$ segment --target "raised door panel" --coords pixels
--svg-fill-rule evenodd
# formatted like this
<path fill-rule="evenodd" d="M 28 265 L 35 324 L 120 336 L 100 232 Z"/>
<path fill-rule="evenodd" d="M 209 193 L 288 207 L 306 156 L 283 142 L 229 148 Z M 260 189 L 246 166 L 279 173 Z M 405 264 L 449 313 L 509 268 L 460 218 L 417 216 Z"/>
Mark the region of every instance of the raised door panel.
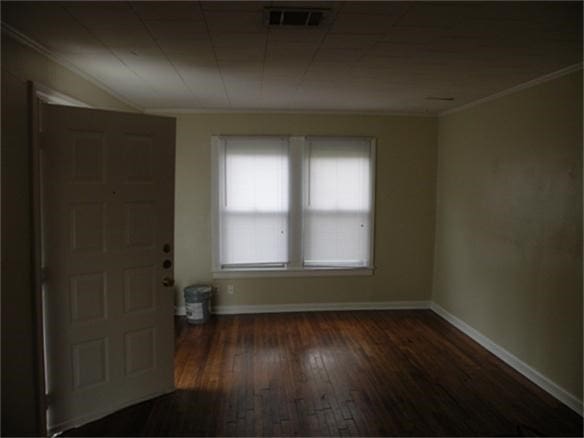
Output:
<path fill-rule="evenodd" d="M 148 136 L 142 136 L 138 135 L 126 134 L 125 137 L 123 153 L 123 180 L 127 183 L 139 183 L 137 184 L 152 183 L 155 181 L 155 152 L 152 138 Z"/>
<path fill-rule="evenodd" d="M 76 275 L 72 277 L 70 282 L 71 286 L 71 321 L 75 323 L 84 323 L 107 319 L 107 300 L 106 296 L 107 280 L 106 273 L 102 272 L 90 273 Z"/>
<path fill-rule="evenodd" d="M 80 183 L 104 183 L 106 178 L 105 165 L 105 159 L 106 155 L 104 133 L 100 132 L 71 131 L 72 141 L 72 155 L 71 178 L 73 182 Z"/>
<path fill-rule="evenodd" d="M 155 203 L 148 201 L 136 201 L 134 202 L 126 202 L 124 206 L 125 214 L 124 231 L 125 229 L 125 245 L 129 248 L 141 248 L 152 249 L 155 247 L 157 236 L 157 212 Z"/>
<path fill-rule="evenodd" d="M 79 202 L 70 204 L 70 219 L 71 253 L 104 252 L 106 249 L 105 237 L 106 211 L 106 203 L 101 200 L 96 202 Z"/>
<path fill-rule="evenodd" d="M 149 311 L 153 311 L 156 306 L 156 297 L 158 289 L 156 268 L 153 266 L 143 266 L 139 267 L 127 268 L 124 271 L 124 312 L 127 313 Z"/>
<path fill-rule="evenodd" d="M 146 328 L 130 331 L 125 334 L 124 344 L 125 354 L 125 374 L 129 376 L 154 370 L 156 366 L 156 357 L 157 355 L 155 327 L 148 327 Z"/>
<path fill-rule="evenodd" d="M 102 338 L 78 343 L 73 345 L 72 349 L 73 375 L 73 386 L 74 390 L 86 389 L 97 385 L 104 384 L 108 381 L 108 370 L 109 366 L 108 353 L 108 342 L 106 338 Z"/>

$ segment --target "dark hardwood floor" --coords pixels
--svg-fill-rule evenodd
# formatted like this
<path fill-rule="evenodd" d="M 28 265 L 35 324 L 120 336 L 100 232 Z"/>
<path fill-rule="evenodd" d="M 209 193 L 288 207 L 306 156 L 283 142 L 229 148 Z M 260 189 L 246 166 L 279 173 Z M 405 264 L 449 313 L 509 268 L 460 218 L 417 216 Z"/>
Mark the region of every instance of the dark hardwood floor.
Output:
<path fill-rule="evenodd" d="M 386 311 L 330 312 L 226 316 L 215 317 L 205 326 L 190 326 L 178 321 L 175 372 L 176 392 L 129 408 L 79 428 L 66 431 L 65 436 L 217 436 L 547 436 L 582 436 L 582 418 L 509 367 L 432 312 L 399 310 Z"/>

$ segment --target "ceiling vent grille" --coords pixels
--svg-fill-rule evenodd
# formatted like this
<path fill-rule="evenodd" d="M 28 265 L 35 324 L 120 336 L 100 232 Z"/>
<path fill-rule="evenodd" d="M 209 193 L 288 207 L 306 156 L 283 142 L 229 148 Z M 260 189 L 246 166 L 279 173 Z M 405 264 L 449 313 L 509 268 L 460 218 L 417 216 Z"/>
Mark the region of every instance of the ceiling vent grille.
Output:
<path fill-rule="evenodd" d="M 269 27 L 317 27 L 323 24 L 326 20 L 329 14 L 327 9 L 301 8 L 266 8 L 264 13 L 265 17 L 265 24 Z"/>

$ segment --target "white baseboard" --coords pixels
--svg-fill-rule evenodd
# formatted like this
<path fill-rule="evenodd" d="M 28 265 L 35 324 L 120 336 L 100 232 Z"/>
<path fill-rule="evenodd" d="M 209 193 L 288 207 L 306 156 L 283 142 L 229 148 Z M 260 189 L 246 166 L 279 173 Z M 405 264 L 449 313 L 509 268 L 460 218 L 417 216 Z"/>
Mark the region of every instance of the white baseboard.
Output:
<path fill-rule="evenodd" d="M 434 312 L 482 346 L 521 374 L 580 415 L 583 415 L 583 405 L 582 401 L 525 363 L 490 339 L 479 332 L 460 319 L 453 315 L 437 304 L 432 301 L 431 308 Z"/>
<path fill-rule="evenodd" d="M 287 304 L 247 305 L 221 305 L 212 307 L 212 313 L 220 315 L 249 314 L 299 312 L 326 311 L 374 310 L 413 309 L 430 309 L 430 301 L 385 301 L 383 302 L 348 302 L 326 303 L 309 303 Z M 185 306 L 176 306 L 175 311 L 177 316 L 182 316 L 186 315 L 186 311 Z"/>
<path fill-rule="evenodd" d="M 389 302 L 372 302 L 308 303 L 272 305 L 235 305 L 215 306 L 212 310 L 213 313 L 221 315 L 240 314 L 267 313 L 303 312 L 322 311 L 338 311 L 361 310 L 381 310 L 404 309 L 430 309 L 430 301 L 391 301 Z"/>

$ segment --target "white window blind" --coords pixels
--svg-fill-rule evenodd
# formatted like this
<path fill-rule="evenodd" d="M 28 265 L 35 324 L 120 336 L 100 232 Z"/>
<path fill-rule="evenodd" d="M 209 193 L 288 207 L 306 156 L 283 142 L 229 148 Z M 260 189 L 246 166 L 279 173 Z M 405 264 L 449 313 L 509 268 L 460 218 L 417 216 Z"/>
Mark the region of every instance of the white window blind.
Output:
<path fill-rule="evenodd" d="M 313 137 L 307 139 L 307 153 L 305 158 L 304 223 L 304 266 L 328 266 L 367 267 L 370 263 L 371 208 L 372 195 L 371 178 L 371 143 L 369 139 L 359 138 L 339 138 Z"/>
<path fill-rule="evenodd" d="M 270 137 L 222 136 L 213 138 L 213 197 L 215 218 L 213 222 L 214 256 L 213 266 L 216 273 L 281 271 L 294 272 L 335 272 L 352 270 L 355 275 L 373 269 L 373 194 L 374 146 L 372 138 L 358 137 Z"/>
<path fill-rule="evenodd" d="M 271 266 L 285 265 L 288 261 L 289 170 L 288 140 L 280 137 L 222 137 L 218 155 L 219 173 L 219 189 L 220 263 L 222 267 Z"/>

